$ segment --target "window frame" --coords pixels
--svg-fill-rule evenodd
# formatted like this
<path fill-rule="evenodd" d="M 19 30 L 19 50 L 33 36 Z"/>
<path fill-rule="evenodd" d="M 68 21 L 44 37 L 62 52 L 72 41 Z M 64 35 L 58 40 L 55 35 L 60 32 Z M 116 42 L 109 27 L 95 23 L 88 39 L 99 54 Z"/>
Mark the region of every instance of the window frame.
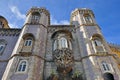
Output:
<path fill-rule="evenodd" d="M 33 12 L 31 16 L 31 23 L 39 23 L 40 19 L 41 16 L 39 12 Z"/>
<path fill-rule="evenodd" d="M 104 73 L 107 72 L 113 72 L 113 69 L 111 64 L 104 62 L 102 62 L 101 65 L 102 70 Z"/>
<path fill-rule="evenodd" d="M 20 60 L 17 67 L 17 71 L 15 72 L 19 73 L 23 73 L 27 72 L 28 66 L 28 61 L 26 60 Z M 25 62 L 25 64 L 22 63 Z"/>
<path fill-rule="evenodd" d="M 0 44 L 0 54 L 2 54 L 5 48 L 5 44 L 3 45 L 4 44 Z M 2 48 L 2 49 L 1 50 L 1 48 Z"/>
<path fill-rule="evenodd" d="M 24 42 L 24 46 L 32 46 L 33 44 L 33 38 L 32 37 L 29 37 L 25 38 Z"/>
<path fill-rule="evenodd" d="M 72 46 L 71 41 L 69 41 L 67 37 L 63 36 L 59 37 L 58 35 L 57 38 L 54 39 L 53 44 L 53 50 L 65 48 L 69 48 L 72 49 Z"/>
<path fill-rule="evenodd" d="M 0 49 L 2 46 L 2 49 L 0 51 L 0 55 L 2 55 L 5 50 L 7 43 L 5 40 L 0 40 Z"/>
<path fill-rule="evenodd" d="M 64 37 L 60 37 L 58 40 L 59 49 L 66 48 L 68 48 L 68 42 L 66 38 Z"/>
<path fill-rule="evenodd" d="M 93 37 L 92 41 L 92 45 L 95 52 L 95 53 L 99 52 L 97 53 L 102 52 L 106 52 L 106 50 L 104 46 L 103 40 L 99 37 Z M 101 48 L 101 50 L 98 49 Z"/>
<path fill-rule="evenodd" d="M 84 18 L 85 23 L 93 23 L 92 17 L 88 14 L 86 14 L 85 13 Z"/>

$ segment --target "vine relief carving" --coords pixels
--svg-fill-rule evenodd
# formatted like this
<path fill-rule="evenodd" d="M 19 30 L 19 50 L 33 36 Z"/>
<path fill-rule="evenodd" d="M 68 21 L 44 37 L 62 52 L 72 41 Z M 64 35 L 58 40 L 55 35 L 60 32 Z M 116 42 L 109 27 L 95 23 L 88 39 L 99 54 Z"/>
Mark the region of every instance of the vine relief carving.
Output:
<path fill-rule="evenodd" d="M 53 53 L 55 63 L 57 66 L 57 70 L 58 72 L 66 74 L 66 73 L 70 72 L 70 71 L 72 68 L 73 62 L 73 58 L 72 51 L 71 50 L 67 48 L 62 48 L 64 49 L 59 50 L 61 49 L 56 49 Z"/>

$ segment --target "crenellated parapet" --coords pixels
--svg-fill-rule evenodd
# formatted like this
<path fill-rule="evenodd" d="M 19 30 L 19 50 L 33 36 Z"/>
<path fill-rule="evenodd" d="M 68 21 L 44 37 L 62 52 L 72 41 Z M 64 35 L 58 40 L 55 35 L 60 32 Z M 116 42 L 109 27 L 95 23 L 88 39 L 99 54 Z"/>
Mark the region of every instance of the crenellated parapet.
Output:
<path fill-rule="evenodd" d="M 48 16 L 48 22 L 50 25 L 50 14 L 48 10 L 46 8 L 42 7 L 38 8 L 40 7 L 33 7 L 28 11 L 27 16 L 32 13 L 36 12 L 43 13 L 47 16 Z"/>
<path fill-rule="evenodd" d="M 89 14 L 87 13 L 91 14 L 93 14 L 91 15 L 95 17 L 93 11 L 87 8 L 79 8 L 81 9 L 78 8 L 76 9 L 73 11 L 72 10 L 71 16 L 74 16 L 78 14 Z"/>
<path fill-rule="evenodd" d="M 85 17 L 85 16 L 89 18 L 88 16 L 90 16 L 94 18 L 95 18 L 93 11 L 87 8 L 79 8 L 81 9 L 78 8 L 76 9 L 73 11 L 72 11 L 71 15 L 70 22 L 72 25 L 72 21 L 77 20 L 78 20 L 78 18 L 82 20 L 84 19 L 82 17 L 84 17 Z M 89 24 L 90 25 L 94 25 L 96 23 L 91 23 L 93 24 Z M 81 17 L 79 17 L 77 16 L 79 15 L 83 16 Z M 87 25 L 87 24 L 86 24 L 82 22 L 82 24 Z M 80 25 L 81 25 L 81 24 L 80 23 Z"/>
<path fill-rule="evenodd" d="M 19 35 L 21 31 L 21 29 L 0 29 L 0 36 L 19 36 Z"/>

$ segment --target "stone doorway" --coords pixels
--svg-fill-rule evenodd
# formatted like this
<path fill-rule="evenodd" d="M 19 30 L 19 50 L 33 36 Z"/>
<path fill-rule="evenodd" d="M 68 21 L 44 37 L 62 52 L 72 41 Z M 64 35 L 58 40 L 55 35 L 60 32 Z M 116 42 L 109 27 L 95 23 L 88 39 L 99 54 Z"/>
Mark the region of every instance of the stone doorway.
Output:
<path fill-rule="evenodd" d="M 103 78 L 104 76 L 104 80 L 115 80 L 113 74 L 109 73 L 104 73 Z"/>

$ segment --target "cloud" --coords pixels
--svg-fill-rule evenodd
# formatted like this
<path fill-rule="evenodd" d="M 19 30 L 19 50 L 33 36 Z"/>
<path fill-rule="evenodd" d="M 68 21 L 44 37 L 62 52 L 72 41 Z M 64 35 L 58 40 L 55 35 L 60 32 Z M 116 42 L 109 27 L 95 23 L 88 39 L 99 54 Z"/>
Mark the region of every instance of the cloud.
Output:
<path fill-rule="evenodd" d="M 57 25 L 69 25 L 70 22 L 67 20 L 62 20 L 60 21 L 56 20 L 52 15 L 51 20 L 51 24 L 54 25 L 52 24 Z"/>
<path fill-rule="evenodd" d="M 23 15 L 16 6 L 10 6 L 10 9 L 13 14 L 19 19 L 21 19 L 25 20 L 26 17 L 24 13 Z"/>
<path fill-rule="evenodd" d="M 10 28 L 19 28 L 17 24 L 15 23 L 9 23 Z"/>

